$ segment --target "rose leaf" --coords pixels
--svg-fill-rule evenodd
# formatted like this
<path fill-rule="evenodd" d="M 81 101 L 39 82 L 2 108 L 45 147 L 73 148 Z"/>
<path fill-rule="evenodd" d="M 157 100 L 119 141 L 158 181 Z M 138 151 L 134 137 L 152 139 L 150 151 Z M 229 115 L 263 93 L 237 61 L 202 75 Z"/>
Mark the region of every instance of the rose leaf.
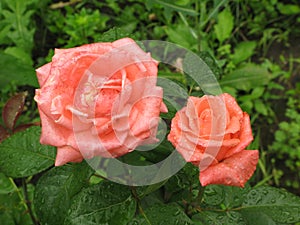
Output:
<path fill-rule="evenodd" d="M 35 210 L 40 220 L 41 224 L 62 224 L 67 214 L 67 212 L 71 204 L 71 198 L 76 194 L 84 187 L 88 185 L 89 177 L 91 176 L 92 172 L 91 168 L 84 162 L 79 164 L 66 165 L 58 167 L 55 167 L 45 173 L 39 180 L 36 187 L 34 198 L 34 202 Z"/>
<path fill-rule="evenodd" d="M 40 133 L 40 127 L 34 126 L 20 132 L 14 134 L 0 143 L 0 171 L 6 175 L 10 177 L 16 178 L 25 177 L 29 176 L 34 175 L 48 168 L 54 164 L 54 160 L 56 152 L 54 147 L 50 146 L 42 145 L 39 143 Z"/>
<path fill-rule="evenodd" d="M 127 225 L 132 219 L 136 211 L 136 202 L 131 194 L 129 187 L 122 185 L 110 182 L 102 182 L 99 184 L 93 185 L 83 190 L 75 196 L 73 200 L 64 224 L 67 225 L 75 225 L 86 224 L 87 220 L 89 225 L 106 224 Z"/>

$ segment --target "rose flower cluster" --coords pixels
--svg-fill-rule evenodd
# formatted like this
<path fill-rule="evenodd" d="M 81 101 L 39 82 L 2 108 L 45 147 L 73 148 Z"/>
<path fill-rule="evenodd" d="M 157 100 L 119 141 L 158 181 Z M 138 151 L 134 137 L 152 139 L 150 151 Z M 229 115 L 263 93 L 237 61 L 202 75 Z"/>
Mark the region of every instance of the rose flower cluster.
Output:
<path fill-rule="evenodd" d="M 133 151 L 137 146 L 157 142 L 156 135 L 158 127 L 160 112 L 167 112 L 167 108 L 163 102 L 163 89 L 157 85 L 158 62 L 140 48 L 132 39 L 124 38 L 111 43 L 101 43 L 89 44 L 69 49 L 56 49 L 52 61 L 36 70 L 40 88 L 36 90 L 35 100 L 40 113 L 42 128 L 40 143 L 58 147 L 54 166 L 59 166 L 69 162 L 80 162 L 85 158 L 92 158 L 96 156 L 115 158 Z M 234 98 L 228 94 L 224 94 L 217 96 L 189 97 L 186 107 L 178 111 L 172 121 L 168 139 L 187 162 L 190 162 L 199 167 L 200 173 L 200 183 L 204 186 L 211 184 L 220 184 L 243 187 L 247 181 L 254 173 L 259 156 L 258 150 L 245 150 L 253 139 L 250 123 L 249 115 L 241 110 Z"/>

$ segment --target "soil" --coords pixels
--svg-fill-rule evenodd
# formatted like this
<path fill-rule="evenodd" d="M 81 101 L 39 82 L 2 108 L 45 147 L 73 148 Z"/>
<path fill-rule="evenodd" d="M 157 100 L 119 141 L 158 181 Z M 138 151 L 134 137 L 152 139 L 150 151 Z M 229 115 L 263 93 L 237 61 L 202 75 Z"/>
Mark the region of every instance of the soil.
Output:
<path fill-rule="evenodd" d="M 289 37 L 289 43 L 282 43 L 274 42 L 270 47 L 267 53 L 266 57 L 273 62 L 280 65 L 283 69 L 287 71 L 291 70 L 291 76 L 287 82 L 281 84 L 286 87 L 286 90 L 295 88 L 297 82 L 300 83 L 300 37 Z M 285 166 L 283 161 L 276 162 L 276 168 L 282 170 L 284 174 L 281 180 L 282 184 L 279 186 L 284 187 L 295 194 L 300 195 L 300 190 L 288 187 L 284 184 L 286 180 L 293 180 L 297 179 L 300 185 L 300 180 L 298 171 L 294 172 L 290 170 Z M 285 90 L 275 94 L 283 95 L 281 99 L 274 102 L 273 109 L 275 111 L 278 122 L 283 121 L 287 119 L 284 114 L 286 109 L 285 107 L 286 103 L 285 96 Z M 273 136 L 275 131 L 277 128 L 277 124 L 273 124 L 265 127 L 264 131 L 260 132 L 267 137 L 262 137 L 264 149 L 266 149 L 272 142 L 274 138 Z M 294 59 L 293 65 L 288 59 Z M 270 159 L 273 157 L 270 155 Z M 280 77 L 278 81 L 280 82 Z M 296 59 L 299 61 L 294 60 Z"/>

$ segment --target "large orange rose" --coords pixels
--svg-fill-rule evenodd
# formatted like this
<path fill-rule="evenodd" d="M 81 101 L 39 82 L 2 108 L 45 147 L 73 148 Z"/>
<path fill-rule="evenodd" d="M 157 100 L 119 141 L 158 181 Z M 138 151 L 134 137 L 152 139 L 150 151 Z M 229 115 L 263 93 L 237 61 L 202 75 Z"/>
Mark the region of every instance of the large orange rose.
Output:
<path fill-rule="evenodd" d="M 247 181 L 255 171 L 259 156 L 258 150 L 244 150 L 253 139 L 250 123 L 249 115 L 241 110 L 234 98 L 227 93 L 217 96 L 210 96 L 206 95 L 200 98 L 192 97 L 188 98 L 187 106 L 177 112 L 172 121 L 170 133 L 168 139 L 177 149 L 187 162 L 191 162 L 199 167 L 200 171 L 200 183 L 204 186 L 211 184 L 220 184 L 243 187 Z"/>
<path fill-rule="evenodd" d="M 36 91 L 35 99 L 39 109 L 42 125 L 41 143 L 50 145 L 57 146 L 56 166 L 62 165 L 68 162 L 77 162 L 86 157 L 90 158 L 95 156 L 116 157 L 123 155 L 133 150 L 140 144 L 154 142 L 160 113 L 167 110 L 162 101 L 163 89 L 156 86 L 157 70 L 157 62 L 151 58 L 150 54 L 144 52 L 132 39 L 126 38 L 110 43 L 95 43 L 69 49 L 56 49 L 51 62 L 37 69 L 37 74 L 40 86 Z"/>

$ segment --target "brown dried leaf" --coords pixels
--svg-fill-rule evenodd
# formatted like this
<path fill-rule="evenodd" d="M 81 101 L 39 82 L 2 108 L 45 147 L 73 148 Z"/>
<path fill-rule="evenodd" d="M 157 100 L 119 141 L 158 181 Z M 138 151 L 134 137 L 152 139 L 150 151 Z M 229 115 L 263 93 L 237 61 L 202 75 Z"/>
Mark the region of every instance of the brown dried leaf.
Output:
<path fill-rule="evenodd" d="M 4 123 L 8 129 L 13 130 L 16 122 L 21 113 L 22 113 L 25 101 L 26 95 L 27 97 L 27 92 L 21 92 L 11 97 L 6 103 L 4 107 L 2 112 L 2 116 Z"/>

